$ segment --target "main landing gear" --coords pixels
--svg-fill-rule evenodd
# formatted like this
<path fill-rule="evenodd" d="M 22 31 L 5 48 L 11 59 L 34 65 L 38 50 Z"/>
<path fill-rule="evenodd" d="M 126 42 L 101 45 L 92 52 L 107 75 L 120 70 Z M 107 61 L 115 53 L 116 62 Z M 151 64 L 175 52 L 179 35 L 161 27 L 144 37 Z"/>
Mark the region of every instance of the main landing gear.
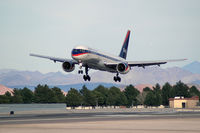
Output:
<path fill-rule="evenodd" d="M 83 75 L 83 78 L 86 82 L 87 80 L 90 81 L 91 80 L 90 76 L 88 74 L 88 66 L 86 64 L 85 69 L 85 71 L 86 75 Z"/>
<path fill-rule="evenodd" d="M 88 74 L 88 66 L 86 64 L 85 69 L 85 73 L 87 74 L 83 75 L 83 78 L 86 82 L 87 80 L 90 81 L 91 80 L 90 76 Z M 79 74 L 83 74 L 83 70 L 79 70 L 78 72 Z"/>
<path fill-rule="evenodd" d="M 115 75 L 113 79 L 116 83 L 117 81 L 121 82 L 121 79 L 118 75 L 120 74 L 118 73 L 117 72 L 116 77 Z"/>
<path fill-rule="evenodd" d="M 83 75 L 83 78 L 86 82 L 87 80 L 90 81 L 91 79 L 89 75 Z"/>

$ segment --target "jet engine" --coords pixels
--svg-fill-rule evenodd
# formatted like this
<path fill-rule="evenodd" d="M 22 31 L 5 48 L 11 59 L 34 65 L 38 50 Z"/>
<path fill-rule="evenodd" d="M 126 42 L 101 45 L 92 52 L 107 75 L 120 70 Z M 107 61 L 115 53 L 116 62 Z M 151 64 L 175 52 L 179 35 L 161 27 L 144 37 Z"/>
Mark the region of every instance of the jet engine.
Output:
<path fill-rule="evenodd" d="M 128 64 L 124 63 L 120 63 L 116 66 L 118 67 L 116 68 L 119 73 L 121 74 L 125 74 L 129 72 L 130 68 L 130 66 Z"/>
<path fill-rule="evenodd" d="M 64 62 L 62 65 L 63 70 L 66 72 L 72 72 L 75 68 L 75 64 L 71 62 Z"/>

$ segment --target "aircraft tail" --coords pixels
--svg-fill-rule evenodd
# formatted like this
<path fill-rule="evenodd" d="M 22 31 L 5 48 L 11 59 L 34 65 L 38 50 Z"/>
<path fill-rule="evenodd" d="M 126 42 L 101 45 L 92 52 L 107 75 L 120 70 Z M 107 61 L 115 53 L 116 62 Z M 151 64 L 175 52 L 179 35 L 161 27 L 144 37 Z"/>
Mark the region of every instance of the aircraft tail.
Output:
<path fill-rule="evenodd" d="M 129 29 L 126 35 L 126 37 L 124 41 L 123 46 L 122 45 L 121 51 L 119 55 L 120 57 L 126 59 L 127 54 L 128 50 L 128 46 L 130 33 L 130 31 Z"/>

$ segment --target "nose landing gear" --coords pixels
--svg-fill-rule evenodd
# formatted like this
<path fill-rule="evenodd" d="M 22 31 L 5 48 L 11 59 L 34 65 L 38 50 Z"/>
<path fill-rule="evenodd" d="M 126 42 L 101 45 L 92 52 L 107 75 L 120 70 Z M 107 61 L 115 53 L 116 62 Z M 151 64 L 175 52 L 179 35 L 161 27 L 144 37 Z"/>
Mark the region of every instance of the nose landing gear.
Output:
<path fill-rule="evenodd" d="M 83 74 L 83 70 L 78 70 L 78 74 Z"/>
<path fill-rule="evenodd" d="M 82 63 L 79 63 L 80 69 L 79 71 L 78 69 L 78 74 L 83 74 L 83 70 L 81 70 L 82 68 Z"/>

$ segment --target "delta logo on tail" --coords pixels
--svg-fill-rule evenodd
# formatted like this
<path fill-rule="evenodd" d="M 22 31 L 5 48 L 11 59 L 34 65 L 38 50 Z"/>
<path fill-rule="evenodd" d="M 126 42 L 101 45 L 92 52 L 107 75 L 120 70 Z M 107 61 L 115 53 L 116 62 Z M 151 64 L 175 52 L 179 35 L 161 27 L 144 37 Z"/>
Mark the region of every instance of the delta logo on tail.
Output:
<path fill-rule="evenodd" d="M 125 59 L 126 59 L 127 54 L 128 50 L 128 46 L 130 34 L 130 30 L 129 29 L 126 35 L 126 37 L 124 41 L 123 46 L 122 48 L 119 56 Z"/>

